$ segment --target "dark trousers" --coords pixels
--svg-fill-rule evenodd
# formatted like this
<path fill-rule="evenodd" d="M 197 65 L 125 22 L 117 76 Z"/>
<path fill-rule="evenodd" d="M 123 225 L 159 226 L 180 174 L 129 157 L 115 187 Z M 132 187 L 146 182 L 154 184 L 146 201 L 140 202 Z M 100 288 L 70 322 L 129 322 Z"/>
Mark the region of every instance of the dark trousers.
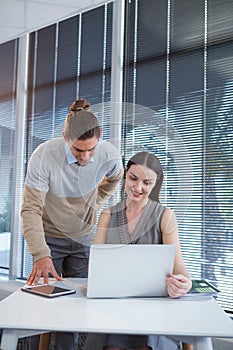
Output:
<path fill-rule="evenodd" d="M 64 277 L 71 277 L 86 278 L 88 274 L 88 267 L 89 255 L 90 247 L 85 245 L 80 244 L 69 238 L 54 238 L 46 237 L 46 241 L 50 248 L 54 266 L 58 274 Z M 78 350 L 78 333 L 56 332 L 55 350 Z M 39 346 L 40 335 L 36 336 L 30 337 L 29 342 L 29 350 L 37 350 Z M 62 315 L 58 316 L 62 318 Z"/>

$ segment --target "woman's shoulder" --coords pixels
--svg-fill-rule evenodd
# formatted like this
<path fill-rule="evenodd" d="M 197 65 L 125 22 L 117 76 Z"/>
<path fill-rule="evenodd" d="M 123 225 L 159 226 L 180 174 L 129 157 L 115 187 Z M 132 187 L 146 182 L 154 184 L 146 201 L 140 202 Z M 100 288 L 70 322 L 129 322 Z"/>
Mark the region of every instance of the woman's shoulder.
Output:
<path fill-rule="evenodd" d="M 148 204 L 149 206 L 153 206 L 154 208 L 153 214 L 154 213 L 156 215 L 160 214 L 158 213 L 163 213 L 167 208 L 166 206 L 157 201 L 155 201 L 151 199 L 150 199 Z"/>
<path fill-rule="evenodd" d="M 164 208 L 163 212 L 163 216 L 167 216 L 172 217 L 170 216 L 175 216 L 174 210 L 168 207 L 164 206 L 163 208 Z"/>
<path fill-rule="evenodd" d="M 178 225 L 176 216 L 174 210 L 173 210 L 170 208 L 166 208 L 163 213 L 162 217 L 161 224 L 162 231 L 167 233 L 171 233 L 177 230 L 178 229 Z"/>
<path fill-rule="evenodd" d="M 159 202 L 153 202 L 157 204 L 155 204 L 155 209 L 154 213 L 155 215 L 162 214 L 160 215 L 164 218 L 162 219 L 167 218 L 172 218 L 170 217 L 175 216 L 174 210 L 169 207 L 168 207 L 164 205 Z"/>
<path fill-rule="evenodd" d="M 168 207 L 166 208 L 165 209 L 163 213 L 163 220 L 165 221 L 169 221 L 167 222 L 173 221 L 173 222 L 177 220 L 176 218 L 176 214 L 175 214 L 174 210 Z"/>

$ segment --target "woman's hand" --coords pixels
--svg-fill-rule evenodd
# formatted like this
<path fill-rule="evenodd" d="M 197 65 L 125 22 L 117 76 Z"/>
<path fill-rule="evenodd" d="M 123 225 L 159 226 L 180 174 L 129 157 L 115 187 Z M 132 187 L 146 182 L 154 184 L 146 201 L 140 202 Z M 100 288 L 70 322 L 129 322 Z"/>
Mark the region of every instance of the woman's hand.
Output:
<path fill-rule="evenodd" d="M 168 295 L 172 298 L 177 298 L 183 296 L 188 293 L 192 286 L 192 282 L 190 278 L 187 277 L 182 274 L 176 274 L 178 275 L 170 274 L 172 275 L 167 276 L 167 289 Z"/>

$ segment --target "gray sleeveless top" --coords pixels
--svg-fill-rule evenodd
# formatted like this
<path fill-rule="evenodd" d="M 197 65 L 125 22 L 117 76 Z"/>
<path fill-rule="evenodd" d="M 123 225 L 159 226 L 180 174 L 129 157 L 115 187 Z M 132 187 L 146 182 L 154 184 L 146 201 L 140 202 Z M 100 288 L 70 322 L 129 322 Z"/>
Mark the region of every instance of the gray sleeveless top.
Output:
<path fill-rule="evenodd" d="M 162 244 L 162 234 L 160 228 L 161 219 L 164 211 L 166 207 L 155 201 L 149 200 L 133 232 L 129 235 L 126 216 L 126 212 L 125 199 L 114 206 L 110 208 L 111 216 L 109 225 L 107 233 L 107 238 L 106 243 L 111 244 Z"/>

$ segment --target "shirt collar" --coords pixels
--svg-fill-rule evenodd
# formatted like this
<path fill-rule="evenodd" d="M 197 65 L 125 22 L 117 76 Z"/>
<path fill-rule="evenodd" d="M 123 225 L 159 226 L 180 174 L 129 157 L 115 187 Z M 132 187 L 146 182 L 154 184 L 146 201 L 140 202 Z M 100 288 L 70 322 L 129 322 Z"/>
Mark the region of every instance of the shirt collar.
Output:
<path fill-rule="evenodd" d="M 67 160 L 68 164 L 72 164 L 77 163 L 77 159 L 75 158 L 70 149 L 70 147 L 68 143 L 66 141 L 65 143 L 65 148 Z M 90 163 L 93 163 L 94 161 L 94 156 L 90 159 Z"/>

